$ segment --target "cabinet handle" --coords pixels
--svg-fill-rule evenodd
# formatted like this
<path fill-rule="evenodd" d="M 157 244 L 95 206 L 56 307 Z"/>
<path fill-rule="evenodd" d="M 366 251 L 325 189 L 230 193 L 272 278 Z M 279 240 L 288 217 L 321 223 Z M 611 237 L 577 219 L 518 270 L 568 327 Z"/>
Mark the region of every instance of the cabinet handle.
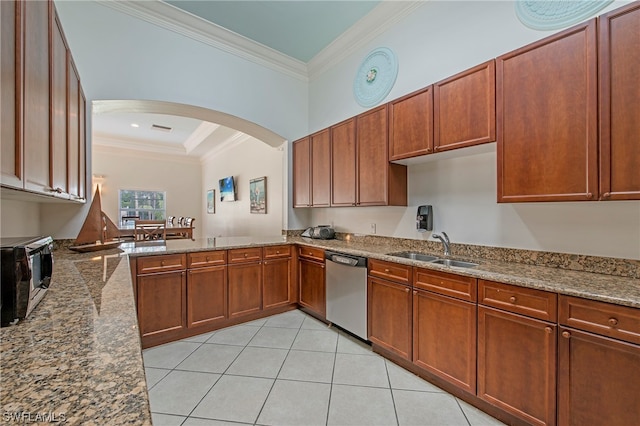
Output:
<path fill-rule="evenodd" d="M 563 331 L 562 333 L 562 337 L 566 338 L 570 338 L 571 335 L 569 331 Z"/>
<path fill-rule="evenodd" d="M 517 298 L 515 296 L 511 296 L 509 299 L 510 302 L 512 303 L 516 303 Z"/>
<path fill-rule="evenodd" d="M 590 192 L 586 194 L 586 198 L 588 199 L 592 199 L 593 197 L 593 193 L 590 193 Z"/>
<path fill-rule="evenodd" d="M 409 288 L 405 288 L 405 293 L 409 293 L 410 291 L 410 289 Z"/>
<path fill-rule="evenodd" d="M 548 326 L 547 327 L 546 325 L 545 330 L 547 334 L 551 334 L 553 330 L 552 327 Z"/>
<path fill-rule="evenodd" d="M 609 192 L 605 192 L 602 196 L 603 199 L 609 199 L 611 197 L 611 193 Z"/>
<path fill-rule="evenodd" d="M 391 271 L 389 269 L 385 269 L 384 271 L 385 273 L 389 273 Z"/>
<path fill-rule="evenodd" d="M 613 317 L 608 320 L 608 321 L 611 326 L 616 326 L 618 324 L 618 320 L 615 318 Z"/>
<path fill-rule="evenodd" d="M 276 254 L 280 254 L 280 251 L 278 250 L 277 249 Z"/>
<path fill-rule="evenodd" d="M 244 256 L 245 258 L 248 257 L 248 253 L 244 253 Z"/>
<path fill-rule="evenodd" d="M 161 261 L 161 266 L 165 266 L 165 261 Z"/>
<path fill-rule="evenodd" d="M 417 289 L 416 291 L 415 289 L 413 292 L 414 295 L 417 295 L 418 293 Z"/>

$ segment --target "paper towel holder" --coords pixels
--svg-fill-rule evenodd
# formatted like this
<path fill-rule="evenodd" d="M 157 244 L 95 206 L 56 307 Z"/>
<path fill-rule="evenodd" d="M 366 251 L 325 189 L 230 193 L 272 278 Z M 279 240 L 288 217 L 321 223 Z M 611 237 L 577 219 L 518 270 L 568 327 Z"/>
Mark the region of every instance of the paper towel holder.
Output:
<path fill-rule="evenodd" d="M 420 205 L 417 210 L 416 223 L 416 229 L 420 232 L 425 232 L 433 230 L 433 210 L 431 205 Z"/>

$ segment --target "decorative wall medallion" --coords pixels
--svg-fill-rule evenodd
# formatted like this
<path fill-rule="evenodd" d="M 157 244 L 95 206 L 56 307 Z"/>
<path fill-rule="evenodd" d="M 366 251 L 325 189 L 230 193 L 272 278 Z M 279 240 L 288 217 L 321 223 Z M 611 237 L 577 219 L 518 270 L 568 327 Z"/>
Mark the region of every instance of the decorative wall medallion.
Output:
<path fill-rule="evenodd" d="M 376 105 L 388 95 L 396 80 L 398 69 L 398 63 L 394 53 L 389 48 L 378 48 L 369 53 L 360 66 L 356 74 L 353 86 L 354 96 L 357 102 L 364 107 L 370 107 Z"/>
<path fill-rule="evenodd" d="M 551 30 L 564 28 L 590 17 L 611 3 L 614 0 L 594 0 L 578 1 L 556 0 L 521 0 L 515 2 L 516 15 L 523 24 L 531 28 L 538 30 Z"/>

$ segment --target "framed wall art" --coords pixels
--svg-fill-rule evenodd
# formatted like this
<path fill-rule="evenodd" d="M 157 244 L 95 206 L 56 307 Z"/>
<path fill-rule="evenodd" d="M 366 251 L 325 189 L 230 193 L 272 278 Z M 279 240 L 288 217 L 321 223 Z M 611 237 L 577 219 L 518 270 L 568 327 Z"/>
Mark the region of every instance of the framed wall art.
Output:
<path fill-rule="evenodd" d="M 214 214 L 215 212 L 215 189 L 211 189 L 207 191 L 206 199 L 207 209 L 207 213 L 210 214 Z"/>
<path fill-rule="evenodd" d="M 267 202 L 266 183 L 267 177 L 261 177 L 250 180 L 250 213 L 265 214 L 267 213 Z"/>

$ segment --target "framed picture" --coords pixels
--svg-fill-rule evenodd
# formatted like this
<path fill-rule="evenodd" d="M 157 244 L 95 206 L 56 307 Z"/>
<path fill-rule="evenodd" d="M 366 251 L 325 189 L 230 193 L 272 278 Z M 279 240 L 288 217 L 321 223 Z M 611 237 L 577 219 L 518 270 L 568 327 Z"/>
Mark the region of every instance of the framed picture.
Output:
<path fill-rule="evenodd" d="M 261 177 L 250 180 L 250 213 L 265 214 L 267 213 L 267 204 L 266 183 L 267 177 Z"/>
<path fill-rule="evenodd" d="M 206 201 L 207 205 L 207 213 L 210 214 L 214 214 L 215 212 L 215 189 L 211 189 L 207 191 Z"/>

